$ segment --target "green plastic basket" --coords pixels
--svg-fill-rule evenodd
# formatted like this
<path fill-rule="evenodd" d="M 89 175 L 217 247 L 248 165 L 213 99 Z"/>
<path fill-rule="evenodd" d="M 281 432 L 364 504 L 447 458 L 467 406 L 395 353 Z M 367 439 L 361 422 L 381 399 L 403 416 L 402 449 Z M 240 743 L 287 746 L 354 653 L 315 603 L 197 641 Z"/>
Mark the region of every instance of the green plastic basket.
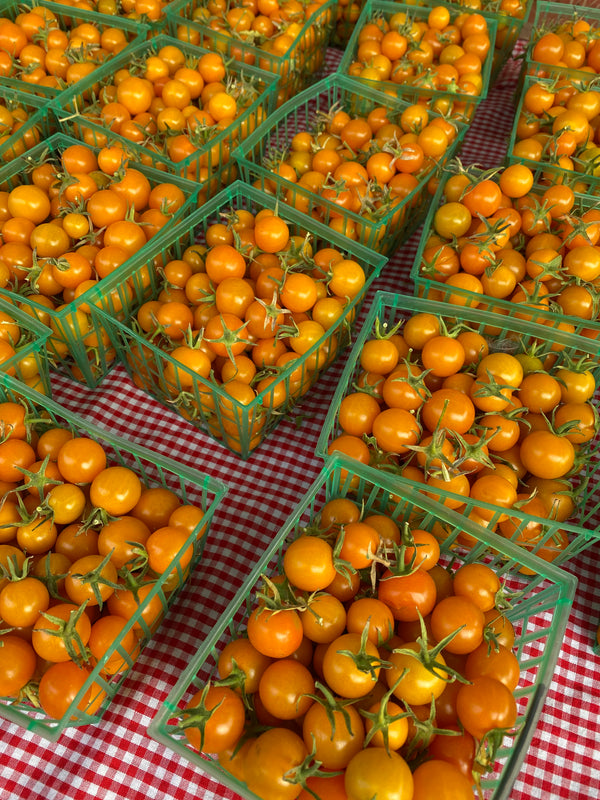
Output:
<path fill-rule="evenodd" d="M 14 292 L 8 286 L 0 291 L 0 295 L 24 308 L 51 328 L 52 334 L 47 343 L 49 359 L 52 367 L 91 387 L 97 386 L 114 364 L 115 353 L 104 339 L 102 330 L 87 312 L 89 306 L 98 302 L 105 295 L 101 282 L 58 310 L 51 310 L 30 299 L 28 295 Z M 76 139 L 59 133 L 33 148 L 24 156 L 14 160 L 0 169 L 0 187 L 9 191 L 17 186 L 29 183 L 30 166 L 43 157 L 58 159 L 65 147 L 80 143 Z M 140 165 L 135 165 L 148 179 L 152 187 L 166 181 L 176 184 L 185 194 L 186 202 L 173 216 L 165 231 L 156 235 L 160 237 L 172 233 L 173 229 L 195 206 L 199 188 L 190 181 Z M 115 272 L 119 274 L 131 264 L 145 263 L 149 242 Z M 131 299 L 122 294 L 125 312 L 135 307 L 136 294 Z M 78 313 L 85 310 L 85 320 L 81 320 Z"/>
<path fill-rule="evenodd" d="M 284 54 L 280 55 L 266 51 L 248 39 L 244 40 L 241 36 L 227 35 L 195 20 L 194 13 L 197 9 L 206 8 L 208 4 L 207 0 L 176 0 L 167 7 L 167 16 L 170 34 L 182 42 L 192 42 L 241 63 L 254 65 L 278 77 L 279 81 L 277 104 L 289 99 L 314 80 L 324 66 L 326 49 L 335 20 L 337 0 L 326 0 L 304 23 L 298 34 Z M 232 7 L 241 3 L 231 3 Z"/>
<path fill-rule="evenodd" d="M 443 103 L 447 108 L 447 114 L 451 117 L 457 117 L 468 122 L 486 97 L 491 83 L 491 76 L 493 57 L 490 51 L 483 64 L 482 71 L 482 89 L 477 97 L 458 92 L 451 92 L 434 89 L 424 86 L 388 81 L 373 81 L 365 78 L 351 77 L 358 83 L 397 93 L 399 97 L 409 101 L 423 103 L 430 107 L 437 108 Z M 355 60 L 359 45 L 359 38 L 363 27 L 374 19 L 382 18 L 387 21 L 395 14 L 404 13 L 413 21 L 426 20 L 431 9 L 430 5 L 420 3 L 416 5 L 405 4 L 383 0 L 367 0 L 364 6 L 338 67 L 338 73 L 350 76 L 350 67 Z M 495 42 L 497 21 L 492 15 L 480 11 L 487 21 L 490 41 Z M 449 4 L 451 24 L 460 13 L 469 13 L 469 9 L 453 4 Z"/>
<path fill-rule="evenodd" d="M 33 94 L 18 91 L 6 86 L 0 86 L 0 105 L 10 110 L 24 110 L 27 114 L 28 118 L 19 129 L 4 138 L 0 145 L 0 164 L 6 163 L 23 154 L 27 151 L 27 144 L 35 144 L 46 139 L 57 130 L 57 124 L 55 116 L 48 104 L 48 100 Z"/>
<path fill-rule="evenodd" d="M 178 162 L 171 160 L 165 152 L 140 145 L 109 131 L 104 125 L 83 115 L 90 106 L 88 96 L 91 89 L 97 97 L 101 87 L 112 83 L 116 71 L 129 66 L 133 62 L 138 64 L 165 46 L 176 46 L 184 52 L 188 64 L 196 64 L 201 56 L 211 51 L 181 42 L 164 34 L 160 34 L 147 41 L 140 42 L 98 69 L 91 76 L 62 93 L 54 104 L 61 131 L 101 146 L 109 139 L 129 148 L 139 162 L 200 183 L 203 194 L 209 196 L 237 178 L 237 168 L 231 156 L 231 152 L 247 133 L 255 128 L 275 107 L 278 80 L 271 74 L 257 68 L 233 62 L 227 64 L 228 74 L 253 85 L 258 93 L 255 99 L 227 128 L 220 130 L 194 153 Z"/>
<path fill-rule="evenodd" d="M 343 432 L 339 422 L 339 409 L 344 396 L 355 390 L 354 385 L 361 371 L 360 354 L 365 341 L 373 336 L 376 330 L 390 330 L 398 323 L 417 313 L 429 313 L 448 321 L 461 322 L 464 326 L 483 334 L 490 343 L 490 351 L 497 350 L 518 353 L 525 352 L 529 346 L 540 343 L 557 351 L 556 369 L 564 362 L 563 355 L 572 356 L 576 348 L 580 354 L 590 356 L 597 361 L 598 347 L 590 341 L 586 351 L 577 337 L 563 331 L 515 317 L 503 316 L 471 308 L 458 308 L 449 304 L 410 296 L 385 292 L 378 292 L 349 356 L 326 418 L 316 448 L 317 455 L 326 459 L 330 444 Z M 578 492 L 575 511 L 567 522 L 550 519 L 535 518 L 543 525 L 541 534 L 526 545 L 527 549 L 560 565 L 600 540 L 596 519 L 600 513 L 600 487 L 598 479 L 600 467 L 597 457 L 592 454 L 573 484 Z M 461 497 L 436 486 L 434 490 L 441 511 L 446 500 L 461 504 L 463 521 L 483 507 L 493 528 L 507 511 L 489 503 L 468 497 Z M 529 514 L 513 506 L 508 513 L 514 522 L 513 542 L 519 538 L 530 520 L 534 518 Z M 401 462 L 397 471 L 390 465 L 383 465 L 382 470 L 390 470 L 390 480 L 395 480 L 400 487 L 406 483 L 415 489 L 424 488 L 422 484 L 400 477 L 398 472 L 405 462 Z M 597 385 L 600 381 L 600 361 L 592 371 Z M 564 540 L 564 534 L 569 539 L 568 545 Z"/>
<path fill-rule="evenodd" d="M 554 2 L 547 0 L 537 0 L 535 7 L 535 14 L 533 20 L 533 28 L 525 55 L 522 74 L 532 74 L 544 77 L 554 77 L 564 79 L 585 80 L 590 78 L 590 72 L 579 69 L 561 67 L 550 65 L 533 59 L 533 50 L 535 45 L 542 35 L 548 32 L 558 32 L 562 26 L 569 26 L 578 20 L 585 20 L 590 24 L 596 39 L 600 33 L 600 8 L 583 3 L 561 2 Z"/>
<path fill-rule="evenodd" d="M 143 268 L 145 263 L 179 258 L 188 246 L 203 238 L 208 225 L 221 219 L 221 214 L 232 209 L 247 209 L 254 213 L 263 208 L 274 209 L 289 224 L 292 232 L 304 236 L 309 230 L 312 247 L 335 246 L 362 265 L 367 278 L 365 285 L 346 307 L 346 312 L 301 358 L 278 373 L 278 380 L 258 393 L 255 399 L 245 405 L 230 397 L 219 384 L 200 377 L 177 362 L 169 355 L 138 333 L 130 323 L 117 319 L 107 302 L 92 310 L 99 324 L 105 326 L 121 361 L 136 384 L 243 458 L 248 458 L 286 413 L 298 402 L 335 358 L 349 343 L 351 325 L 369 288 L 385 264 L 385 259 L 358 245 L 335 236 L 327 229 L 317 223 L 309 223 L 303 215 L 285 206 L 276 207 L 276 199 L 240 182 L 235 182 L 193 214 L 179 227 L 176 235 L 157 243 L 149 252 L 145 261 L 126 273 L 128 281 Z M 146 299 L 155 299 L 161 290 L 160 278 L 151 270 L 155 276 Z M 106 293 L 114 297 L 123 279 L 107 278 Z M 276 397 L 283 384 L 287 400 L 280 406 Z M 302 371 L 298 386 L 293 381 L 293 374 L 301 363 Z M 187 386 L 181 381 L 180 374 L 189 374 L 191 385 Z M 168 381 L 164 373 L 167 365 L 173 366 Z M 335 341 L 338 345 L 329 351 L 322 347 Z M 228 413 L 224 414 L 222 406 L 227 406 Z"/>
<path fill-rule="evenodd" d="M 352 35 L 359 17 L 363 4 L 363 0 L 355 0 L 354 2 L 342 3 L 338 1 L 336 11 L 336 20 L 330 40 L 330 44 L 337 48 L 344 49 Z"/>
<path fill-rule="evenodd" d="M 0 364 L 0 382 L 7 376 L 12 376 L 44 395 L 51 397 L 52 392 L 49 374 L 47 351 L 47 341 L 51 333 L 50 329 L 41 323 L 29 313 L 3 298 L 0 298 L 0 314 L 7 315 L 19 326 L 21 332 L 19 341 L 14 344 L 15 354 Z"/>
<path fill-rule="evenodd" d="M 411 276 L 415 289 L 415 293 L 421 297 L 467 307 L 491 311 L 509 317 L 517 315 L 515 304 L 508 299 L 500 299 L 453 286 L 446 286 L 444 282 L 433 278 L 423 256 L 430 235 L 434 230 L 434 217 L 437 210 L 445 201 L 445 186 L 448 176 L 440 183 L 428 212 L 411 272 Z M 530 312 L 533 319 L 549 328 L 559 329 L 565 325 L 574 327 L 569 342 L 574 349 L 597 356 L 600 352 L 600 322 L 598 318 L 590 320 L 564 314 L 561 309 L 555 310 L 551 308 L 545 311 L 538 307 L 532 308 L 525 306 L 524 316 L 528 316 Z M 576 195 L 575 211 L 584 211 L 597 206 L 597 199 L 587 195 Z M 533 170 L 536 181 L 542 178 L 546 168 L 538 167 Z M 484 172 L 471 165 L 468 172 L 476 176 Z M 534 182 L 533 192 L 541 192 L 545 188 Z M 525 244 L 520 248 L 524 252 Z"/>
<path fill-rule="evenodd" d="M 494 85 L 501 70 L 510 56 L 530 11 L 530 0 L 524 0 L 522 16 L 515 16 L 499 11 L 499 0 L 482 0 L 480 9 L 471 9 L 483 14 L 487 20 L 493 19 L 496 24 L 496 35 L 494 43 L 495 47 L 490 78 L 490 86 Z M 470 8 L 469 3 L 463 3 L 458 2 L 445 3 L 446 6 L 456 7 L 461 13 Z M 432 7 L 438 4 L 435 0 L 417 0 L 417 5 L 426 5 Z"/>
<path fill-rule="evenodd" d="M 357 240 L 364 246 L 387 255 L 393 252 L 401 242 L 406 241 L 421 222 L 431 199 L 428 189 L 429 181 L 459 149 L 467 129 L 466 125 L 457 122 L 457 137 L 439 163 L 421 176 L 417 187 L 402 201 L 375 218 L 367 218 L 345 209 L 274 173 L 265 164 L 266 160 L 275 159 L 288 148 L 295 134 L 301 130 L 312 130 L 318 114 L 328 113 L 334 105 L 356 116 L 367 116 L 372 109 L 382 106 L 387 108 L 390 120 L 396 119 L 411 103 L 403 99 L 390 97 L 341 74 L 328 77 L 309 88 L 274 112 L 234 153 L 244 180 L 272 193 L 274 185 L 278 195 L 294 206 L 297 200 L 307 207 L 306 213 L 310 214 L 317 209 L 323 209 L 326 224 L 341 215 L 344 221 L 342 228 L 356 230 Z"/>
<path fill-rule="evenodd" d="M 443 510 L 407 485 L 399 489 L 389 477 L 337 455 L 330 459 L 246 580 L 216 625 L 199 630 L 200 646 L 149 726 L 149 735 L 232 791 L 244 798 L 256 800 L 256 795 L 221 767 L 216 757 L 200 753 L 190 747 L 176 720 L 194 693 L 215 677 L 219 653 L 232 636 L 243 634 L 252 601 L 263 577 L 280 573 L 282 554 L 287 543 L 300 535 L 328 500 L 348 497 L 358 504 L 364 515 L 385 513 L 400 525 L 410 517 L 421 528 L 433 531 L 441 520 L 453 533 L 442 545 L 441 561 L 453 570 L 467 563 L 486 561 L 510 586 L 522 591 L 507 614 L 516 630 L 515 651 L 521 670 L 521 681 L 516 693 L 519 709 L 516 737 L 506 737 L 498 752 L 494 772 L 480 780 L 485 800 L 507 800 L 526 754 L 553 675 L 569 615 L 576 582 L 574 577 L 521 551 L 510 542 L 468 524 L 458 514 Z M 454 541 L 464 529 L 472 535 L 475 543 L 470 551 L 455 548 Z M 529 582 L 523 581 L 519 573 L 524 564 L 534 572 Z M 390 496 L 397 498 L 397 503 L 390 505 Z"/>
<path fill-rule="evenodd" d="M 194 553 L 190 566 L 190 572 L 199 563 L 215 510 L 228 490 L 225 484 L 188 466 L 121 438 L 69 412 L 51 400 L 40 396 L 12 379 L 2 380 L 0 391 L 1 399 L 24 403 L 34 420 L 44 416 L 47 420 L 36 422 L 34 429 L 41 432 L 56 425 L 67 428 L 76 435 L 91 438 L 102 445 L 111 464 L 125 466 L 133 469 L 146 487 L 165 487 L 176 493 L 183 502 L 195 505 L 205 511 L 201 523 L 192 531 L 174 561 L 177 580 L 173 590 L 173 583 L 166 584 L 174 570 L 170 570 L 159 577 L 119 636 L 91 671 L 89 677 L 62 718 L 52 719 L 39 709 L 24 702 L 15 702 L 14 698 L 0 698 L 0 716 L 50 741 L 56 741 L 67 728 L 99 722 L 135 664 L 130 655 L 121 645 L 123 638 L 135 625 L 141 628 L 140 650 L 148 644 L 166 613 L 173 604 L 188 575 L 187 568 L 182 570 L 182 556 L 190 545 L 194 544 Z M 107 695 L 97 710 L 89 714 L 77 708 L 82 699 L 95 683 Z M 108 659 L 117 654 L 122 656 L 128 666 L 121 672 L 111 676 L 102 671 Z M 150 603 L 160 605 L 161 611 L 157 620 L 150 625 L 142 615 Z M 205 527 L 207 532 L 197 536 Z"/>
<path fill-rule="evenodd" d="M 146 27 L 148 38 L 158 34 L 167 32 L 167 24 L 166 9 L 171 1 L 169 0 L 163 4 L 159 19 L 155 20 L 151 20 L 145 14 L 137 18 L 133 16 L 128 12 L 124 10 L 122 0 L 114 0 L 110 3 L 105 0 L 92 0 L 94 14 L 105 17 L 108 21 L 115 18 L 124 19 L 137 25 L 142 25 Z"/>
<path fill-rule="evenodd" d="M 111 17 L 71 6 L 67 6 L 47 0 L 32 0 L 26 3 L 21 3 L 16 0 L 1 0 L 0 5 L 0 17 L 13 20 L 20 14 L 33 8 L 44 8 L 53 13 L 59 24 L 60 29 L 67 32 L 80 23 L 91 23 L 101 32 L 109 28 L 117 28 L 123 31 L 130 45 L 141 39 L 145 38 L 147 34 L 147 27 L 134 21 L 120 17 Z M 3 76 L 2 81 L 3 86 L 25 93 L 37 95 L 48 100 L 58 97 L 67 84 L 62 82 L 61 88 L 55 88 L 33 83 L 17 78 Z M 107 64 L 113 60 L 109 59 Z"/>
<path fill-rule="evenodd" d="M 597 197 L 600 192 L 600 174 L 598 154 L 600 150 L 596 153 L 595 157 L 587 161 L 582 158 L 586 151 L 586 147 L 582 145 L 578 147 L 579 154 L 572 157 L 574 164 L 573 170 L 563 168 L 552 162 L 549 155 L 544 154 L 541 161 L 534 161 L 514 154 L 514 149 L 517 142 L 517 126 L 520 115 L 529 113 L 524 109 L 525 94 L 530 87 L 537 84 L 549 87 L 555 79 L 525 75 L 521 88 L 513 126 L 507 150 L 507 156 L 509 163 L 523 163 L 537 173 L 538 177 L 543 176 L 547 183 L 565 183 L 578 186 L 577 190 Z M 589 91 L 600 95 L 600 90 L 597 76 L 591 76 L 587 73 L 587 78 L 573 79 L 573 85 L 582 91 Z M 541 132 L 552 133 L 552 123 L 544 113 L 538 117 L 541 124 Z"/>

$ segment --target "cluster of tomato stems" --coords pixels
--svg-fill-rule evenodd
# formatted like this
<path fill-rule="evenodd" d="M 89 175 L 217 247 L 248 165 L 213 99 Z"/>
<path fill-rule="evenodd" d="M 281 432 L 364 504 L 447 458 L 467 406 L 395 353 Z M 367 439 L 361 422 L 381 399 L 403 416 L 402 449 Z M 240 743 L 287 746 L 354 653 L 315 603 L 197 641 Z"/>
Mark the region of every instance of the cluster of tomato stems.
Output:
<path fill-rule="evenodd" d="M 431 699 L 429 716 L 425 719 L 418 718 L 406 701 L 401 701 L 405 710 L 398 714 L 389 714 L 388 706 L 398 685 L 411 671 L 405 667 L 396 681 L 382 696 L 379 708 L 375 713 L 360 709 L 360 714 L 373 723 L 363 742 L 365 748 L 376 733 L 381 733 L 386 751 L 390 752 L 388 731 L 391 724 L 402 718 L 409 718 L 414 728 L 414 736 L 407 746 L 405 756 L 416 768 L 426 757 L 426 747 L 435 735 L 456 736 L 461 734 L 457 730 L 438 728 L 435 723 L 435 698 Z M 376 596 L 377 581 L 410 575 L 418 569 L 417 550 L 421 545 L 415 542 L 408 521 L 401 526 L 400 544 L 381 542 L 376 553 L 368 550 L 371 566 L 357 572 L 365 579 L 360 584 L 370 584 L 363 596 Z M 178 729 L 198 728 L 202 743 L 205 728 L 215 710 L 206 708 L 205 699 L 211 686 L 228 687 L 240 692 L 251 720 L 234 751 L 238 751 L 246 740 L 270 729 L 255 719 L 253 704 L 244 689 L 246 676 L 233 658 L 233 668 L 226 678 L 206 681 L 197 704 L 181 712 L 177 717 Z M 420 633 L 416 640 L 419 650 L 396 647 L 391 652 L 407 655 L 421 663 L 427 671 L 449 683 L 457 681 L 466 685 L 470 681 L 438 658 L 442 651 L 465 626 L 460 626 L 434 645 L 429 644 L 425 621 L 417 609 Z M 260 577 L 262 584 L 254 594 L 254 600 L 273 613 L 288 610 L 313 613 L 310 602 L 319 592 L 299 598 L 287 580 L 276 584 L 264 574 Z M 493 766 L 497 752 L 505 736 L 515 736 L 518 728 L 506 729 L 491 729 L 478 744 L 473 765 L 473 778 L 479 798 L 483 800 L 479 777 Z M 352 660 L 358 670 L 370 674 L 375 681 L 379 670 L 389 668 L 392 664 L 379 656 L 371 656 L 367 651 L 369 624 L 368 620 L 361 633 L 360 647 L 357 651 L 343 650 L 339 652 Z M 334 733 L 336 725 L 334 713 L 341 713 L 349 732 L 352 728 L 345 707 L 356 702 L 355 698 L 338 698 L 319 680 L 314 684 L 318 694 L 308 696 L 324 707 Z M 322 530 L 317 521 L 301 529 L 301 533 L 332 540 L 334 567 L 345 578 L 358 571 L 349 563 L 340 558 L 344 537 L 344 524 L 335 532 Z M 300 766 L 285 773 L 284 780 L 303 787 L 313 798 L 320 799 L 305 783 L 312 776 L 328 777 L 342 773 L 321 771 L 321 762 L 315 760 L 315 744 Z M 520 590 L 510 591 L 502 583 L 495 597 L 495 607 L 499 614 L 511 609 L 513 601 L 521 595 Z M 484 639 L 490 651 L 497 649 L 498 641 L 492 627 L 489 623 L 484 629 Z M 244 634 L 233 624 L 232 639 Z M 383 568 L 389 571 L 389 578 L 380 578 L 378 574 Z"/>

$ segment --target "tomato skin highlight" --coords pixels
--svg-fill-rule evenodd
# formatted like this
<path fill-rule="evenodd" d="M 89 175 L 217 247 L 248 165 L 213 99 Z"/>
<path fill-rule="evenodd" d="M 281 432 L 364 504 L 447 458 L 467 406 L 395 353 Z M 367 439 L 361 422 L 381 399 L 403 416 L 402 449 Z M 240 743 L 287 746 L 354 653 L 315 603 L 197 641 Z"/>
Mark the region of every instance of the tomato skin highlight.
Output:
<path fill-rule="evenodd" d="M 377 596 L 383 602 L 390 608 L 394 617 L 398 621 L 413 621 L 419 619 L 419 611 L 422 616 L 427 616 L 434 608 L 437 595 L 436 585 L 432 577 L 423 569 L 419 567 L 414 573 L 404 576 L 394 576 L 388 571 L 384 572 L 379 582 Z"/>
<path fill-rule="evenodd" d="M 496 728 L 509 729 L 513 727 L 516 721 L 517 713 L 516 702 L 512 693 L 504 684 L 494 678 L 486 676 L 478 676 L 471 683 L 461 686 L 457 698 L 457 709 L 458 717 L 463 727 L 477 739 L 481 740 L 488 732 Z"/>
<path fill-rule="evenodd" d="M 459 769 L 454 764 L 441 760 L 432 759 L 420 765 L 413 773 L 414 789 L 413 800 L 471 800 L 473 793 L 471 781 L 461 773 Z"/>
<path fill-rule="evenodd" d="M 245 711 L 241 697 L 228 687 L 209 686 L 207 692 L 199 691 L 191 699 L 186 708 L 191 710 L 202 701 L 203 707 L 212 712 L 202 731 L 197 727 L 186 726 L 184 730 L 187 740 L 199 751 L 210 753 L 218 753 L 236 744 L 242 734 L 245 723 Z"/>
<path fill-rule="evenodd" d="M 13 697 L 17 696 L 20 690 L 32 679 L 36 669 L 37 663 L 36 653 L 28 642 L 13 634 L 5 634 L 0 639 L 0 677 L 3 696 Z"/>
<path fill-rule="evenodd" d="M 349 800 L 371 800 L 376 797 L 380 800 L 411 800 L 413 796 L 413 777 L 405 760 L 392 750 L 389 755 L 384 748 L 371 747 L 362 750 L 354 756 L 347 767 L 345 777 L 345 787 Z"/>
<path fill-rule="evenodd" d="M 285 780 L 286 773 L 300 765 L 308 753 L 305 744 L 299 735 L 288 729 L 274 727 L 261 734 L 253 743 L 249 749 L 245 761 L 246 765 L 245 774 L 246 783 L 250 789 L 261 797 L 273 800 L 294 800 L 301 791 L 302 786 Z"/>
<path fill-rule="evenodd" d="M 297 649 L 303 639 L 303 630 L 302 623 L 298 614 L 295 610 L 272 611 L 262 606 L 257 606 L 251 614 L 248 620 L 248 636 L 251 642 L 258 651 L 272 658 L 287 658 Z"/>

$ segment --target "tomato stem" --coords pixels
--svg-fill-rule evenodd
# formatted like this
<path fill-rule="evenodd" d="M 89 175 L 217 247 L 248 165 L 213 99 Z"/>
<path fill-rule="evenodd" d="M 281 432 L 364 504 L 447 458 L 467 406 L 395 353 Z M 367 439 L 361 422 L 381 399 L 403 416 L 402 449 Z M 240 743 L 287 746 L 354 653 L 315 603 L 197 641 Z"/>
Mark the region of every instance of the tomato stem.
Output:
<path fill-rule="evenodd" d="M 376 682 L 379 668 L 387 668 L 391 666 L 390 662 L 375 656 L 370 656 L 366 651 L 366 645 L 368 640 L 369 626 L 369 621 L 366 622 L 361 635 L 360 647 L 356 653 L 349 650 L 342 650 L 338 651 L 341 655 L 345 655 L 353 661 L 357 669 L 369 674 Z"/>
<path fill-rule="evenodd" d="M 389 744 L 389 728 L 395 722 L 406 717 L 411 716 L 411 712 L 408 710 L 399 714 L 390 715 L 388 709 L 388 704 L 401 680 L 409 673 L 409 669 L 405 668 L 393 685 L 382 697 L 380 701 L 378 710 L 374 712 L 370 712 L 367 710 L 359 709 L 360 714 L 371 721 L 372 725 L 365 738 L 363 746 L 366 747 L 376 733 L 381 732 L 383 738 L 386 751 L 389 755 L 390 751 Z"/>

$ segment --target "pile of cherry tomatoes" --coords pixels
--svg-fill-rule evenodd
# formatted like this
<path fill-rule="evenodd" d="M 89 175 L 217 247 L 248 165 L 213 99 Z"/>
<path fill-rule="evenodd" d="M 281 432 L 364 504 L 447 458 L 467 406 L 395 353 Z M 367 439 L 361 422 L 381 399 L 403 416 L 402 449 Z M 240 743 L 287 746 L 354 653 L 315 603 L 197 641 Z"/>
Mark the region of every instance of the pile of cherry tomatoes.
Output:
<path fill-rule="evenodd" d="M 209 657 L 215 667 L 208 682 L 198 680 L 196 692 L 180 708 L 177 725 L 194 748 L 208 755 L 261 798 L 390 797 L 403 800 L 428 797 L 439 780 L 452 800 L 473 800 L 473 779 L 488 769 L 503 735 L 512 729 L 518 716 L 514 692 L 520 680 L 520 664 L 512 650 L 516 631 L 502 611 L 503 586 L 495 571 L 485 564 L 456 561 L 451 569 L 440 564 L 440 548 L 434 532 L 406 522 L 393 511 L 365 510 L 350 496 L 338 496 L 321 505 L 308 526 L 283 546 L 279 559 L 280 571 L 267 577 L 250 592 L 245 617 L 236 620 L 236 632 Z"/>
<path fill-rule="evenodd" d="M 600 186 L 600 169 L 598 161 L 600 156 L 600 92 L 592 80 L 588 83 L 563 79 L 548 79 L 533 77 L 527 78 L 522 91 L 520 107 L 515 123 L 511 158 L 525 161 L 533 167 L 544 168 L 540 179 L 552 183 L 569 183 L 570 176 L 573 189 L 596 196 Z"/>
<path fill-rule="evenodd" d="M 391 317 L 383 324 L 379 318 L 354 353 L 355 365 L 340 396 L 327 443 L 327 452 L 340 451 L 355 459 L 416 483 L 425 494 L 462 513 L 478 524 L 520 544 L 548 561 L 556 559 L 569 545 L 569 536 L 563 528 L 555 531 L 556 521 L 565 522 L 574 514 L 578 500 L 578 476 L 590 458 L 600 422 L 593 400 L 596 385 L 593 360 L 573 361 L 549 339 L 523 345 L 520 335 L 454 318 L 441 316 L 433 310 L 408 314 L 396 311 L 396 325 Z M 554 521 L 547 529 L 543 520 Z"/>
<path fill-rule="evenodd" d="M 24 89 L 35 92 L 37 88 L 47 96 L 56 96 L 64 87 L 72 85 L 94 72 L 98 67 L 127 47 L 137 37 L 131 30 L 108 24 L 107 18 L 100 17 L 92 22 L 82 17 L 77 24 L 71 24 L 46 6 L 33 6 L 11 17 L 3 17 L 0 23 L 0 75 L 18 81 Z"/>
<path fill-rule="evenodd" d="M 567 318 L 559 325 L 564 331 L 581 333 L 594 340 L 599 335 L 596 280 L 600 275 L 600 212 L 590 200 L 575 193 L 569 185 L 563 183 L 534 185 L 534 173 L 525 164 L 516 163 L 507 167 L 487 172 L 460 166 L 443 184 L 439 206 L 435 209 L 431 229 L 424 231 L 422 255 L 413 272 L 417 285 L 427 283 L 428 296 L 460 305 L 485 308 L 505 315 L 517 303 L 519 317 L 535 320 L 535 311 L 548 312 L 559 308 Z M 441 293 L 436 292 L 436 282 L 445 287 Z"/>
<path fill-rule="evenodd" d="M 352 60 L 348 66 L 348 74 L 387 88 L 400 85 L 415 89 L 421 102 L 442 113 L 466 120 L 471 118 L 476 108 L 476 97 L 485 97 L 488 87 L 485 77 L 485 62 L 492 59 L 494 33 L 490 33 L 487 20 L 481 13 L 454 13 L 449 6 L 439 5 L 428 10 L 416 6 L 413 11 L 377 12 L 356 31 L 349 46 Z"/>
<path fill-rule="evenodd" d="M 371 264 L 361 263 L 340 247 L 308 235 L 267 207 L 253 213 L 240 201 L 221 207 L 219 216 L 205 228 L 204 244 L 191 244 L 179 253 L 164 252 L 156 292 L 137 311 L 131 330 L 121 326 L 122 346 L 132 379 L 238 453 L 246 455 L 260 443 L 270 428 L 304 395 L 348 341 L 347 330 L 369 283 L 376 273 Z"/>
<path fill-rule="evenodd" d="M 553 24 L 551 17 L 547 22 L 541 17 L 542 25 L 535 34 L 528 53 L 528 73 L 544 77 L 550 74 L 558 76 L 560 70 L 573 70 L 594 75 L 600 73 L 600 27 L 569 10 L 564 19 Z M 576 78 L 582 76 L 575 74 Z"/>
<path fill-rule="evenodd" d="M 117 142 L 134 148 L 141 163 L 202 183 L 205 195 L 234 180 L 237 174 L 231 155 L 236 146 L 262 122 L 269 107 L 269 87 L 260 76 L 242 71 L 218 53 L 191 48 L 168 37 L 158 37 L 135 48 L 126 63 L 119 62 L 116 69 L 95 84 L 92 98 L 88 97 L 88 87 L 70 94 L 61 103 L 59 118 L 87 144 L 98 147 Z"/>
<path fill-rule="evenodd" d="M 256 66 L 279 77 L 278 105 L 288 99 L 307 84 L 310 77 L 318 73 L 324 62 L 325 49 L 333 23 L 334 11 L 330 0 L 314 0 L 308 3 L 295 0 L 232 0 L 190 0 L 177 9 L 175 35 L 180 41 L 192 43 L 219 52 L 241 63 Z"/>
<path fill-rule="evenodd" d="M 261 166 L 255 163 L 251 155 L 244 159 L 249 175 L 260 174 L 253 184 L 270 193 L 281 192 L 288 204 L 326 224 L 336 232 L 362 243 L 379 252 L 390 252 L 409 226 L 430 193 L 435 192 L 437 169 L 455 149 L 465 127 L 415 102 L 391 110 L 374 102 L 367 113 L 357 113 L 352 108 L 352 96 L 343 85 L 333 84 L 330 92 L 339 91 L 341 100 L 329 106 L 327 112 L 318 110 L 313 120 L 289 137 L 283 146 L 278 130 L 273 133 L 281 147 L 266 150 Z"/>
<path fill-rule="evenodd" d="M 105 701 L 111 682 L 119 680 L 135 661 L 143 644 L 159 626 L 171 594 L 182 585 L 201 547 L 208 520 L 203 509 L 184 501 L 165 485 L 144 483 L 138 472 L 117 461 L 102 441 L 81 435 L 69 426 L 38 418 L 39 408 L 22 400 L 0 402 L 0 480 L 3 492 L 0 513 L 0 682 L 2 693 L 24 708 L 39 707 L 52 719 L 62 719 L 82 687 L 87 687 L 75 710 L 94 716 Z M 89 677 L 99 663 L 96 683 Z"/>
<path fill-rule="evenodd" d="M 99 349 L 107 356 L 108 338 L 95 324 L 89 307 L 80 297 L 124 264 L 172 220 L 177 218 L 194 191 L 191 183 L 187 194 L 181 187 L 181 181 L 159 180 L 130 165 L 126 152 L 117 145 L 96 149 L 59 136 L 53 154 L 40 146 L 36 152 L 40 160 L 30 162 L 28 173 L 13 175 L 8 188 L 0 193 L 0 284 L 3 296 L 37 318 L 53 331 L 48 343 L 51 360 L 62 367 L 72 359 L 72 342 L 83 343 L 92 370 L 99 363 Z M 126 284 L 114 298 L 115 308 L 133 300 L 134 290 Z M 76 362 L 69 367 L 76 378 L 82 375 Z M 59 315 L 65 309 L 71 309 L 71 314 Z"/>

